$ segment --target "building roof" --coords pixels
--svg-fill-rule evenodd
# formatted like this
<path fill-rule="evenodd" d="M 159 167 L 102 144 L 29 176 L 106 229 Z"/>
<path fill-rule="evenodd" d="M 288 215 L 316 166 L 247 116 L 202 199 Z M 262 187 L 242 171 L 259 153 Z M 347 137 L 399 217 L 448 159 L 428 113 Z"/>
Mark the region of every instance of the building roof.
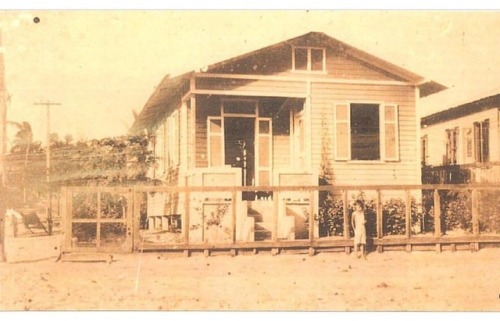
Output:
<path fill-rule="evenodd" d="M 421 126 L 423 127 L 444 122 L 459 118 L 476 113 L 490 109 L 500 107 L 500 93 L 486 97 L 454 107 L 432 114 L 421 119 Z"/>
<path fill-rule="evenodd" d="M 206 68 L 206 72 L 214 72 L 223 67 L 234 64 L 247 58 L 273 50 L 285 46 L 302 45 L 323 45 L 340 50 L 347 55 L 355 58 L 387 72 L 398 78 L 416 85 L 420 90 L 420 97 L 425 97 L 437 92 L 444 90 L 445 86 L 433 81 L 428 81 L 423 77 L 391 63 L 360 50 L 320 32 L 312 32 L 272 45 L 234 57 L 211 65 Z M 180 104 L 180 97 L 188 91 L 189 87 L 189 81 L 194 72 L 192 71 L 173 78 L 171 78 L 167 75 L 153 93 L 141 112 L 136 119 L 130 131 L 136 132 L 152 128 L 163 119 L 167 110 L 171 110 Z"/>

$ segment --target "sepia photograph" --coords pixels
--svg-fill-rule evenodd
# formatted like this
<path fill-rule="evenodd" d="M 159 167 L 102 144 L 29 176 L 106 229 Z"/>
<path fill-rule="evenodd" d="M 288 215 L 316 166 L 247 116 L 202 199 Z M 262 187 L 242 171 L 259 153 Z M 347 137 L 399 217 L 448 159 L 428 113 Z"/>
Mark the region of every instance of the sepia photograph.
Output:
<path fill-rule="evenodd" d="M 0 18 L 0 311 L 435 311 L 500 311 L 500 46 L 500 11 L 461 11 L 325 10 L 2 10 Z"/>

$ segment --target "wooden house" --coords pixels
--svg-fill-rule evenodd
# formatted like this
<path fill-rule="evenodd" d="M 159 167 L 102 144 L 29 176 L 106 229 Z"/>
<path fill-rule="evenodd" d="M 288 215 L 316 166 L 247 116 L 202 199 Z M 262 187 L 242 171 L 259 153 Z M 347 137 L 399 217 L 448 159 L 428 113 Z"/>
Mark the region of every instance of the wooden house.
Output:
<path fill-rule="evenodd" d="M 348 185 L 401 184 L 421 184 L 421 169 L 419 159 L 419 124 L 416 113 L 418 99 L 442 90 L 444 86 L 346 44 L 322 33 L 313 32 L 211 65 L 200 71 L 193 71 L 174 77 L 165 77 L 154 91 L 133 125 L 131 132 L 147 131 L 155 137 L 153 145 L 159 164 L 150 175 L 170 186 L 255 186 L 255 192 L 238 194 L 238 228 L 237 239 L 259 239 L 258 235 L 247 231 L 266 230 L 266 219 L 253 214 L 262 214 L 272 209 L 272 193 L 259 192 L 259 186 L 317 185 L 320 179 L 330 184 Z M 298 238 L 300 221 L 286 218 L 293 209 L 292 203 L 307 206 L 314 202 L 308 194 L 290 193 L 279 198 L 290 202 L 281 205 L 279 238 Z M 159 213 L 178 213 L 180 200 L 162 198 Z M 253 226 L 251 221 L 243 222 L 248 218 L 263 222 L 260 227 Z"/>
<path fill-rule="evenodd" d="M 422 118 L 421 123 L 421 139 L 423 174 L 423 183 L 473 183 L 500 182 L 500 94 L 497 93 L 493 95 L 489 95 Z"/>

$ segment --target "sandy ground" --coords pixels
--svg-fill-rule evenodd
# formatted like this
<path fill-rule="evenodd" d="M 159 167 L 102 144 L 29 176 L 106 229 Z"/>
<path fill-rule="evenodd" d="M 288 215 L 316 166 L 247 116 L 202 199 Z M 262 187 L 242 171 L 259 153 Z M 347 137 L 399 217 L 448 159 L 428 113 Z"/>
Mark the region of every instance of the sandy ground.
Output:
<path fill-rule="evenodd" d="M 477 253 L 465 252 L 397 252 L 371 253 L 365 260 L 343 253 L 322 253 L 315 255 L 285 253 L 275 256 L 265 253 L 239 255 L 233 258 L 227 254 L 205 257 L 200 253 L 186 259 L 180 255 L 150 253 L 116 256 L 112 263 L 67 262 L 48 260 L 31 263 L 0 263 L 0 309 L 5 310 L 261 310 L 324 310 L 347 311 L 359 310 L 408 311 L 420 310 L 445 311 L 500 311 L 500 249 L 483 249 Z"/>

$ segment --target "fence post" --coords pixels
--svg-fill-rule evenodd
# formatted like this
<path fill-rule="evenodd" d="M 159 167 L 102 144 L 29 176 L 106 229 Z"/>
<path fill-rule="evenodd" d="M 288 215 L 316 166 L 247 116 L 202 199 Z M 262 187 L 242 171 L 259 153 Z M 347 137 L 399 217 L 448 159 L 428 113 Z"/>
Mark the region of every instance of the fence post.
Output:
<path fill-rule="evenodd" d="M 278 223 L 279 211 L 279 191 L 273 191 L 273 222 L 272 229 L 273 227 L 272 236 L 272 240 L 275 241 L 277 240 Z"/>
<path fill-rule="evenodd" d="M 349 191 L 345 190 L 341 193 L 343 193 L 343 211 L 344 227 L 343 225 L 344 233 L 344 239 L 349 240 L 350 238 L 350 226 L 348 210 L 348 192 Z"/>
<path fill-rule="evenodd" d="M 405 232 L 406 238 L 408 241 L 411 237 L 411 197 L 410 190 L 406 189 L 405 192 Z M 412 247 L 411 243 L 407 243 L 406 246 L 406 251 L 411 253 Z"/>
<path fill-rule="evenodd" d="M 140 241 L 142 236 L 140 235 L 141 223 L 141 199 L 140 195 L 142 195 L 136 190 L 135 186 L 132 191 L 133 195 L 133 212 L 132 216 L 133 233 L 132 235 L 133 249 L 139 250 Z"/>
<path fill-rule="evenodd" d="M 410 190 L 406 189 L 405 192 L 405 227 L 406 237 L 408 240 L 411 236 L 411 199 Z"/>
<path fill-rule="evenodd" d="M 376 192 L 376 220 L 377 234 L 377 238 L 380 239 L 383 237 L 383 216 L 381 202 L 381 191 L 377 189 Z"/>
<path fill-rule="evenodd" d="M 376 191 L 376 222 L 377 238 L 382 240 L 383 236 L 383 216 L 382 205 L 381 192 L 378 188 Z M 379 253 L 383 252 L 383 247 L 380 243 L 376 248 Z"/>
<path fill-rule="evenodd" d="M 440 201 L 439 190 L 435 188 L 434 193 L 434 222 L 435 236 L 440 238 L 441 234 L 441 206 Z"/>
<path fill-rule="evenodd" d="M 476 189 L 472 189 L 471 198 L 472 196 L 472 214 L 473 234 L 474 236 L 478 236 L 480 235 L 479 222 L 479 209 L 478 190 Z"/>
<path fill-rule="evenodd" d="M 232 192 L 232 225 L 231 229 L 232 235 L 232 242 L 233 244 L 236 243 L 236 217 L 237 205 L 236 207 L 237 195 L 236 190 L 233 189 Z"/>
<path fill-rule="evenodd" d="M 184 226 L 184 241 L 185 245 L 189 245 L 189 228 L 190 222 L 189 224 L 190 218 L 190 190 L 188 184 L 188 177 L 186 177 L 185 182 L 184 195 L 185 193 L 184 206 L 184 210 L 185 214 L 183 228 Z"/>
<path fill-rule="evenodd" d="M 346 240 L 350 240 L 350 227 L 349 216 L 348 191 L 344 189 L 343 194 L 343 209 L 344 227 L 343 225 L 344 233 L 344 239 Z M 350 254 L 350 250 L 351 250 L 350 246 L 346 246 L 344 251 L 348 254 Z"/>
<path fill-rule="evenodd" d="M 309 193 L 309 237 L 309 241 L 312 243 L 314 240 L 314 191 L 311 190 Z"/>

